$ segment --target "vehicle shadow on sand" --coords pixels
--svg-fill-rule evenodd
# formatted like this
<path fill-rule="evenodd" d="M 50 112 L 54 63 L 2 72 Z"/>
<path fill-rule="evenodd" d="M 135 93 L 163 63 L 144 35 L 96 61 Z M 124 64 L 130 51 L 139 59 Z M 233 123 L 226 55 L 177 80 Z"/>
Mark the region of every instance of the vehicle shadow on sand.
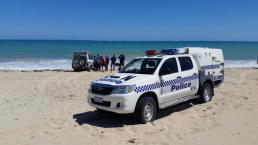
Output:
<path fill-rule="evenodd" d="M 78 125 L 88 124 L 94 126 L 106 128 L 112 128 L 123 127 L 126 125 L 134 125 L 138 124 L 135 120 L 134 116 L 133 114 L 129 114 L 125 115 L 112 113 L 107 112 L 105 113 L 99 113 L 99 112 L 95 110 L 96 111 L 92 111 L 81 113 L 75 114 L 74 113 L 73 118 Z M 157 114 L 156 120 L 163 118 L 175 112 L 179 112 L 183 110 L 187 109 L 199 103 L 195 100 L 191 100 L 171 107 L 165 108 L 167 109 L 160 110 Z"/>

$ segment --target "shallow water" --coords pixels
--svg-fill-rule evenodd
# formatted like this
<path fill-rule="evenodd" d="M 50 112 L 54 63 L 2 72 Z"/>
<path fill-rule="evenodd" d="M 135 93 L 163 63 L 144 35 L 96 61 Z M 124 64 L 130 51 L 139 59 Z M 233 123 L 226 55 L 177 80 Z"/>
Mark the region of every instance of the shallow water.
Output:
<path fill-rule="evenodd" d="M 148 49 L 155 49 L 159 50 L 163 48 L 193 47 L 200 47 L 221 48 L 223 51 L 225 59 L 225 67 L 253 67 L 257 65 L 258 53 L 258 42 L 227 42 L 205 41 L 94 41 L 72 40 L 0 40 L 0 69 L 22 70 L 39 69 L 71 69 L 71 63 L 72 55 L 74 51 L 90 51 L 96 54 L 104 55 L 104 56 L 108 55 L 111 56 L 114 52 L 117 56 L 122 53 L 126 55 L 127 61 L 135 57 L 144 55 L 144 51 Z"/>

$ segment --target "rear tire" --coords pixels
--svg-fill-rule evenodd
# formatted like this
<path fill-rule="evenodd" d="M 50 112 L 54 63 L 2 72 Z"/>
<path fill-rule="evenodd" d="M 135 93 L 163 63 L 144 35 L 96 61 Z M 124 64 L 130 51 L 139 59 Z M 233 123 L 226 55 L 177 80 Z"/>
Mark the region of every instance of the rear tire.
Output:
<path fill-rule="evenodd" d="M 202 87 L 200 91 L 200 95 L 199 100 L 201 103 L 206 103 L 212 100 L 213 92 L 213 86 L 209 83 L 205 83 Z"/>
<path fill-rule="evenodd" d="M 92 66 L 91 66 L 87 68 L 87 71 L 90 72 L 92 68 Z"/>
<path fill-rule="evenodd" d="M 81 70 L 77 69 L 73 69 L 74 72 L 79 72 Z"/>
<path fill-rule="evenodd" d="M 146 97 L 141 98 L 137 103 L 135 113 L 135 119 L 140 123 L 146 124 L 145 123 L 154 121 L 156 117 L 156 104 L 155 100 L 151 97 L 146 96 Z"/>

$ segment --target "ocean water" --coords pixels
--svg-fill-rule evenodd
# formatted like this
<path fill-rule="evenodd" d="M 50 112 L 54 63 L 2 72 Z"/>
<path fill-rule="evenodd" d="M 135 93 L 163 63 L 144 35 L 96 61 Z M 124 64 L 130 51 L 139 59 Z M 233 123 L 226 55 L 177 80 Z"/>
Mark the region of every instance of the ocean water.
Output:
<path fill-rule="evenodd" d="M 258 52 L 258 42 L 232 42 L 210 41 L 95 41 L 73 40 L 0 40 L 0 70 L 39 70 L 50 69 L 48 70 L 57 69 L 71 69 L 71 65 L 72 57 L 74 51 L 90 51 L 96 54 L 105 55 L 111 56 L 114 52 L 117 56 L 122 53 L 126 55 L 126 59 L 129 60 L 135 57 L 144 55 L 144 51 L 148 49 L 155 49 L 159 50 L 165 48 L 192 47 L 201 47 L 220 48 L 223 50 L 225 61 L 225 67 L 253 67 L 257 66 Z"/>

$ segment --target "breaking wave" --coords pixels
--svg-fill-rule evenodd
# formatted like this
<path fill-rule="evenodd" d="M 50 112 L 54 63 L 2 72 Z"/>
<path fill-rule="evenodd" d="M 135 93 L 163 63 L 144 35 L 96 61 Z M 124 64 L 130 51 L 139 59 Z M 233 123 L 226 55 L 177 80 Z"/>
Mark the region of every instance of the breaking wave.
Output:
<path fill-rule="evenodd" d="M 71 59 L 26 59 L 24 60 L 15 60 L 9 61 L 11 60 L 0 61 L 0 70 L 70 70 L 72 69 L 71 65 L 72 61 Z M 257 62 L 256 60 L 225 60 L 225 67 L 228 68 L 243 68 L 258 67 Z"/>
<path fill-rule="evenodd" d="M 8 61 L 4 61 L 0 62 L 0 70 L 57 70 L 55 69 L 62 70 L 68 70 L 73 68 L 71 66 L 72 60 L 68 59 L 43 59 L 41 60 L 33 59 L 31 60 L 22 60 Z"/>
<path fill-rule="evenodd" d="M 225 60 L 225 67 L 228 68 L 247 68 L 258 67 L 257 60 Z"/>

